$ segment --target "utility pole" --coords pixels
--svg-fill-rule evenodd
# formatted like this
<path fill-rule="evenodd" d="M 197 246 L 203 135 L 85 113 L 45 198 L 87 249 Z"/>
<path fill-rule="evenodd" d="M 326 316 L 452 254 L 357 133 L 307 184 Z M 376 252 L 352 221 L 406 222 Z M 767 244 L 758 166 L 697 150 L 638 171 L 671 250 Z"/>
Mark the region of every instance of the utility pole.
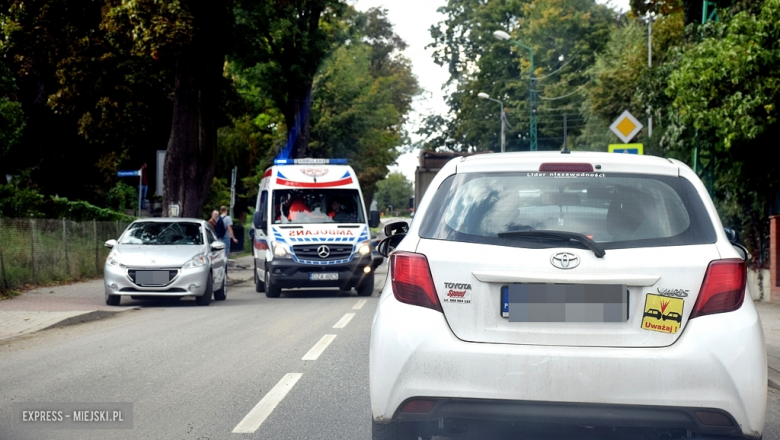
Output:
<path fill-rule="evenodd" d="M 652 68 L 652 18 L 653 20 L 652 14 L 648 13 L 648 69 Z M 648 115 L 648 139 L 652 137 L 652 113 L 650 108 L 647 109 Z"/>
<path fill-rule="evenodd" d="M 498 30 L 493 32 L 494 37 L 498 39 L 507 41 L 529 51 L 530 63 L 529 86 L 529 99 L 530 151 L 538 151 L 537 136 L 537 122 L 536 99 L 536 91 L 534 73 L 534 69 L 533 52 L 532 48 L 512 39 L 508 33 L 502 30 Z"/>
<path fill-rule="evenodd" d="M 235 192 L 235 189 L 237 173 L 237 167 L 234 167 L 232 171 L 231 188 L 231 192 L 230 207 L 229 214 L 232 219 L 234 216 Z"/>

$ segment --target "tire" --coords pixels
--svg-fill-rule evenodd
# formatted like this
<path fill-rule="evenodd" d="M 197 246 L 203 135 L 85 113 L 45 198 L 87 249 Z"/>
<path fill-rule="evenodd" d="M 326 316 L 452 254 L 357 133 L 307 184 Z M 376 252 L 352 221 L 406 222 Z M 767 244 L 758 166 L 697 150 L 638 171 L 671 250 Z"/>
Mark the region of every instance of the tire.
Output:
<path fill-rule="evenodd" d="M 223 301 L 226 299 L 227 291 L 227 274 L 225 274 L 223 278 L 222 287 L 218 290 L 214 291 L 214 300 L 219 301 Z"/>
<path fill-rule="evenodd" d="M 265 291 L 265 284 L 264 282 L 260 280 L 260 278 L 257 273 L 257 266 L 255 262 L 254 279 L 256 292 L 260 293 Z"/>
<path fill-rule="evenodd" d="M 372 421 L 372 440 L 417 440 L 419 436 L 416 431 L 414 425 L 410 423 L 394 422 L 387 424 L 383 424 Z"/>
<path fill-rule="evenodd" d="M 276 298 L 280 297 L 281 293 L 281 289 L 273 284 L 270 277 L 270 272 L 266 267 L 265 276 L 265 282 L 264 284 L 266 296 L 269 298 Z"/>
<path fill-rule="evenodd" d="M 375 279 L 373 271 L 372 273 L 365 277 L 363 283 L 357 286 L 356 285 L 356 289 L 358 296 L 371 296 L 374 290 L 374 285 Z"/>
<path fill-rule="evenodd" d="M 208 273 L 207 280 L 206 289 L 203 295 L 199 297 L 196 297 L 196 301 L 197 305 L 202 306 L 207 306 L 211 303 L 213 292 L 213 278 L 211 272 Z"/>
<path fill-rule="evenodd" d="M 121 296 L 119 295 L 114 295 L 106 294 L 105 297 L 106 304 L 110 306 L 119 306 L 121 301 Z"/>

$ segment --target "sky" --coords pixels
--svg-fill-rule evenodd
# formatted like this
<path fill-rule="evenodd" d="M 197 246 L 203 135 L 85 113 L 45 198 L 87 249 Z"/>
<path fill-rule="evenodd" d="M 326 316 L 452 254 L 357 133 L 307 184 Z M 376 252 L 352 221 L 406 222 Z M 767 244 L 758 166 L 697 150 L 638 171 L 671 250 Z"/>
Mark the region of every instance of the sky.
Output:
<path fill-rule="evenodd" d="M 448 110 L 444 100 L 445 93 L 441 88 L 448 78 L 447 68 L 438 66 L 433 62 L 431 50 L 424 47 L 432 41 L 429 31 L 431 26 L 444 20 L 444 16 L 436 11 L 440 6 L 445 6 L 448 0 L 352 0 L 351 3 L 359 10 L 364 11 L 373 7 L 381 7 L 388 10 L 388 19 L 393 23 L 395 32 L 409 45 L 403 54 L 411 60 L 414 72 L 422 89 L 426 90 L 415 101 L 414 111 L 406 128 L 412 137 L 412 142 L 420 139 L 413 134 L 421 118 L 433 112 L 444 114 Z M 400 171 L 413 183 L 415 170 L 418 163 L 419 150 L 401 155 L 397 161 L 397 165 L 390 168 L 391 171 Z M 612 0 L 611 5 L 615 8 L 625 12 L 629 9 L 628 0 Z M 608 3 L 604 1 L 596 0 L 600 3 Z"/>

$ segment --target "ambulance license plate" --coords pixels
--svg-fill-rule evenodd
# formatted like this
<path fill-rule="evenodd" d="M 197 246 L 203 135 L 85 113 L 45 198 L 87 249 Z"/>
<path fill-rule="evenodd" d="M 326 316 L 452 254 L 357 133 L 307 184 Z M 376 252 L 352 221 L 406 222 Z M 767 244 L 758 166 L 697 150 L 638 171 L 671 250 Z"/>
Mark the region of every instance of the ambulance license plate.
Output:
<path fill-rule="evenodd" d="M 338 274 L 337 272 L 333 273 L 324 272 L 322 273 L 310 273 L 310 280 L 338 280 Z"/>

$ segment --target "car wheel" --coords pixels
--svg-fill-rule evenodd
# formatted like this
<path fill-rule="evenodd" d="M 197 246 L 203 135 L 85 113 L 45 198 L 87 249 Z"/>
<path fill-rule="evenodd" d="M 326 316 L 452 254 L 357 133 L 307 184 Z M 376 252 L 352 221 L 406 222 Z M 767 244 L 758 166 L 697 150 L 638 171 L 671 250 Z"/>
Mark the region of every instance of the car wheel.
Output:
<path fill-rule="evenodd" d="M 273 284 L 271 280 L 270 272 L 266 267 L 265 276 L 265 293 L 268 298 L 276 298 L 280 297 L 281 293 L 281 289 Z"/>
<path fill-rule="evenodd" d="M 414 428 L 416 427 L 412 423 L 394 422 L 387 424 L 372 422 L 372 440 L 417 440 L 419 436 Z"/>
<path fill-rule="evenodd" d="M 105 297 L 106 304 L 112 306 L 116 306 L 120 305 L 121 300 L 121 296 L 119 295 L 114 295 L 106 294 Z"/>
<path fill-rule="evenodd" d="M 257 267 L 255 262 L 254 278 L 256 291 L 256 292 L 260 293 L 265 291 L 265 285 L 263 281 L 262 281 L 257 273 Z"/>
<path fill-rule="evenodd" d="M 202 306 L 208 306 L 211 302 L 212 297 L 213 293 L 213 278 L 211 273 L 208 273 L 207 280 L 206 289 L 203 295 L 199 297 L 196 297 L 196 301 L 197 305 Z"/>
<path fill-rule="evenodd" d="M 214 291 L 214 300 L 221 301 L 225 300 L 226 299 L 227 289 L 227 275 L 226 273 L 223 277 L 222 286 L 219 290 Z"/>
<path fill-rule="evenodd" d="M 374 290 L 374 272 L 368 275 L 364 279 L 363 283 L 357 286 L 356 289 L 358 296 L 371 296 Z"/>

